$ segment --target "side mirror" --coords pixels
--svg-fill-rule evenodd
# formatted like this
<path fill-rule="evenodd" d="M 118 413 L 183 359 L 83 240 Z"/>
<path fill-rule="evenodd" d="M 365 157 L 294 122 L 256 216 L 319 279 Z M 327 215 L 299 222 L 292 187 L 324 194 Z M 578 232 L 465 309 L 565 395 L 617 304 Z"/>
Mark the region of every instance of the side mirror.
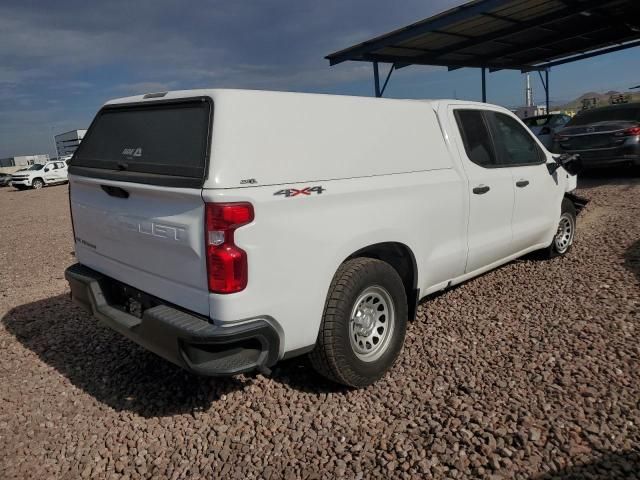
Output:
<path fill-rule="evenodd" d="M 554 163 L 548 163 L 547 166 L 549 173 L 552 174 L 560 167 L 564 168 L 570 175 L 575 175 L 579 173 L 582 169 L 582 163 L 578 154 L 571 154 L 565 153 L 554 157 Z"/>
<path fill-rule="evenodd" d="M 44 172 L 49 172 L 50 171 L 50 167 L 45 167 Z"/>

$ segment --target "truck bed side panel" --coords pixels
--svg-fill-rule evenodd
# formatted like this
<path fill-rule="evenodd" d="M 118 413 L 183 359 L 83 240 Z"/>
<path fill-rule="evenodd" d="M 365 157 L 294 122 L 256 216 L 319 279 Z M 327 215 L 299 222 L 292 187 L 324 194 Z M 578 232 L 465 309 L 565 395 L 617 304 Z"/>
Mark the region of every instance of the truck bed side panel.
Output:
<path fill-rule="evenodd" d="M 422 290 L 463 273 L 466 258 L 464 185 L 458 173 L 450 168 L 419 173 L 311 183 L 302 185 L 263 187 L 228 190 L 204 190 L 204 201 L 250 201 L 256 210 L 254 223 L 236 230 L 236 243 L 247 252 L 249 261 L 249 282 L 245 291 L 231 295 L 210 295 L 211 317 L 219 321 L 227 319 L 243 319 L 266 314 L 276 319 L 285 333 L 284 348 L 288 351 L 312 345 L 316 339 L 330 282 L 339 265 L 354 252 L 369 245 L 384 242 L 397 242 L 406 245 L 414 252 L 419 270 L 418 285 Z M 288 197 L 274 194 L 284 188 L 301 188 L 308 186 L 322 186 L 323 193 Z"/>

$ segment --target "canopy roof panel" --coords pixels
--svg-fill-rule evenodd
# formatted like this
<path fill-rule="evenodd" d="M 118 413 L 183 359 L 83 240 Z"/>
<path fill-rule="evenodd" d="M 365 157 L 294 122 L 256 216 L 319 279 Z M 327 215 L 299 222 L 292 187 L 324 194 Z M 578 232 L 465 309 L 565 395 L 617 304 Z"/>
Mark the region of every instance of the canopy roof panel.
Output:
<path fill-rule="evenodd" d="M 524 71 L 545 69 L 563 63 L 640 45 L 640 0 L 475 0 L 429 18 L 326 56 L 332 66 L 348 60 L 392 63 L 399 67 L 409 65 L 439 65 L 451 68 L 470 67 L 488 68 L 492 70 L 515 69 Z"/>

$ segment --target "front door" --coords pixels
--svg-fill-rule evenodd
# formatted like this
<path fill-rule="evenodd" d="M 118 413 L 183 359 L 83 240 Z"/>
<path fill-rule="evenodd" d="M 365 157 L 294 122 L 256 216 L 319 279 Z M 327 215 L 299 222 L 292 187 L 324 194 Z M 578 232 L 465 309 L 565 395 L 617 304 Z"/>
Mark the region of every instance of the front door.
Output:
<path fill-rule="evenodd" d="M 486 117 L 493 132 L 494 142 L 499 163 L 510 166 L 514 188 L 514 202 L 512 226 L 513 240 L 511 250 L 516 253 L 547 241 L 559 218 L 559 205 L 558 190 L 554 177 L 550 175 L 546 167 L 546 155 L 527 129 L 511 116 L 498 112 L 487 112 Z"/>
<path fill-rule="evenodd" d="M 556 228 L 558 219 L 560 215 L 560 202 L 558 196 L 559 189 L 557 187 L 553 176 L 549 174 L 545 164 L 539 165 L 513 167 L 512 171 L 514 176 L 515 193 L 514 210 L 512 226 L 513 232 L 513 248 L 516 252 L 542 243 L 549 242 L 549 234 Z"/>
<path fill-rule="evenodd" d="M 469 216 L 467 233 L 468 243 L 468 254 L 465 272 L 469 273 L 496 262 L 508 256 L 511 250 L 512 236 L 511 224 L 513 212 L 514 192 L 511 169 L 498 166 L 495 151 L 487 123 L 482 109 L 459 107 L 451 110 L 454 122 L 459 127 L 453 136 L 458 148 L 468 180 L 469 200 Z"/>
<path fill-rule="evenodd" d="M 43 176 L 45 183 L 49 184 L 50 183 L 55 183 L 57 180 L 57 175 L 54 163 L 48 163 L 50 164 L 46 164 L 43 170 Z"/>

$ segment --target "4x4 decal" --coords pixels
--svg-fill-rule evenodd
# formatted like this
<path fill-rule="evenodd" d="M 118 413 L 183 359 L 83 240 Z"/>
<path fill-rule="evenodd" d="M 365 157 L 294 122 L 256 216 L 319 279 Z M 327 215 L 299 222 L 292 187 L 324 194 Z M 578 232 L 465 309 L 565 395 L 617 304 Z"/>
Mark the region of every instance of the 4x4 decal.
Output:
<path fill-rule="evenodd" d="M 286 189 L 280 190 L 274 193 L 274 195 L 282 195 L 286 197 L 294 197 L 300 195 L 305 195 L 309 196 L 313 193 L 317 194 L 321 194 L 326 190 L 321 186 L 315 186 L 311 187 L 307 187 L 300 189 Z"/>

